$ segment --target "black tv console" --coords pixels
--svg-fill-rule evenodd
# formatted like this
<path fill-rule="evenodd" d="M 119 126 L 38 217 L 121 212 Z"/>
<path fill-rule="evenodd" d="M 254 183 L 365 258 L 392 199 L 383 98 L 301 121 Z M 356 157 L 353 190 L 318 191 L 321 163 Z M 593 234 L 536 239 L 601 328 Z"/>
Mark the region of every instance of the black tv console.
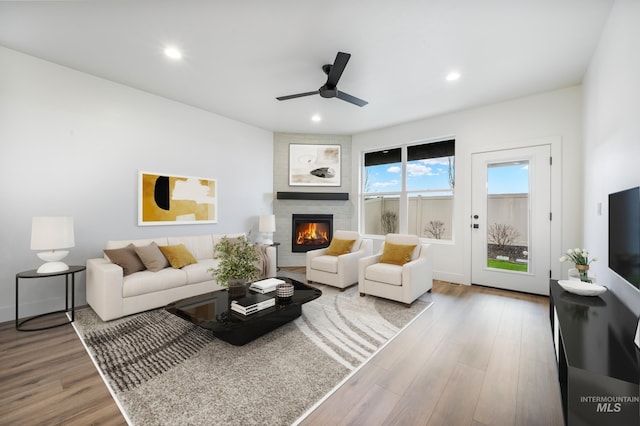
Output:
<path fill-rule="evenodd" d="M 555 280 L 550 281 L 550 317 L 557 360 L 565 423 L 569 426 L 592 425 L 640 425 L 640 352 L 633 343 L 638 318 L 613 293 L 608 291 L 601 295 L 591 297 L 574 295 L 563 290 Z"/>

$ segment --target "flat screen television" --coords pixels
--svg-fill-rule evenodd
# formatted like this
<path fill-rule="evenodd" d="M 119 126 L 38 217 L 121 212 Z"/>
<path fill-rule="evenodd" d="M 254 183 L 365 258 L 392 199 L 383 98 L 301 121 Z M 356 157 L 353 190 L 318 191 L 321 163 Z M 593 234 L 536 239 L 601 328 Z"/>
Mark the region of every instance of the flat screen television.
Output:
<path fill-rule="evenodd" d="M 640 186 L 626 190 L 609 194 L 609 267 L 624 279 L 640 289 Z"/>

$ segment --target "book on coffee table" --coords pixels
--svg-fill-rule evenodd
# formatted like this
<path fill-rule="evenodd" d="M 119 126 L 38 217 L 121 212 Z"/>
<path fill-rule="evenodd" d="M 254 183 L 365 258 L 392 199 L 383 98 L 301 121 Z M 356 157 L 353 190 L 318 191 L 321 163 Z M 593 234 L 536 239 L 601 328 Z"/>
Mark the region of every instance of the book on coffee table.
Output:
<path fill-rule="evenodd" d="M 262 311 L 262 310 L 275 305 L 275 303 L 268 305 L 254 306 L 246 308 L 240 306 L 236 304 L 232 305 L 231 307 L 231 311 L 247 316 L 248 315 Z"/>
<path fill-rule="evenodd" d="M 262 294 L 271 292 L 276 290 L 277 285 L 280 284 L 285 283 L 285 281 L 280 279 L 274 278 L 269 278 L 263 280 L 252 283 L 249 288 L 251 290 Z"/>
<path fill-rule="evenodd" d="M 231 310 L 246 315 L 257 312 L 275 305 L 275 299 L 273 296 L 269 296 L 262 294 L 251 294 L 231 302 Z"/>

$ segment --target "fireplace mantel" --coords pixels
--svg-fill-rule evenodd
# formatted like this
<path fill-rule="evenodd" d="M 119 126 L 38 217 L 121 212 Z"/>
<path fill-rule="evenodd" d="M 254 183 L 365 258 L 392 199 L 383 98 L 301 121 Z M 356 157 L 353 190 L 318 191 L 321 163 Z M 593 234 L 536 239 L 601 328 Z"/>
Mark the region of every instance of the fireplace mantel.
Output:
<path fill-rule="evenodd" d="M 280 200 L 334 200 L 345 201 L 349 200 L 349 193 L 345 192 L 276 192 L 276 198 Z"/>

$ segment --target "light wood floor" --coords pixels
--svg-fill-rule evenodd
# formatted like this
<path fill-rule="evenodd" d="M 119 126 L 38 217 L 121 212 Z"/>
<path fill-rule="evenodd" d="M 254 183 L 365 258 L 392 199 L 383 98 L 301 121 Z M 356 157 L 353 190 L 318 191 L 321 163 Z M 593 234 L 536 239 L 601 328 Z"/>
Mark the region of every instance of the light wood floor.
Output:
<path fill-rule="evenodd" d="M 548 314 L 548 299 L 474 286 L 470 287 L 434 282 L 434 290 L 427 297 L 434 301 L 434 305 L 420 317 L 303 421 L 301 425 L 437 425 L 563 425 Z M 96 424 L 121 425 L 126 423 L 70 325 L 39 332 L 16 332 L 13 322 L 0 324 L 0 425 L 83 425 Z"/>
<path fill-rule="evenodd" d="M 539 425 L 544 426 L 563 425 L 559 388 L 548 315 L 548 298 L 473 286 L 469 287 L 435 281 L 431 296 L 434 304 L 352 377 L 305 420 L 301 425 L 474 425 Z"/>
<path fill-rule="evenodd" d="M 66 325 L 48 330 L 29 332 L 16 331 L 14 322 L 0 324 L 0 425 L 90 425 L 94 424 L 113 425 L 126 425 L 125 421 L 106 387 L 71 325 Z M 28 328 L 64 322 L 65 318 L 62 313 L 29 323 Z"/>

